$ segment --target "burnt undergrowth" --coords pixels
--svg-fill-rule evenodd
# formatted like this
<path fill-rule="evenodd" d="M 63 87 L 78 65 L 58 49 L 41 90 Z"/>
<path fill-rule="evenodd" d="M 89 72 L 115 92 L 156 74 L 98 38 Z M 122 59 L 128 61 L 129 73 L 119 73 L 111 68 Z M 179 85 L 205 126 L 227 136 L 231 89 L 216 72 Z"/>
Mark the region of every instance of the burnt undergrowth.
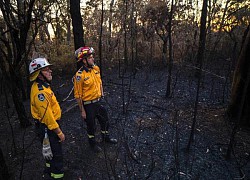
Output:
<path fill-rule="evenodd" d="M 64 151 L 65 173 L 66 179 L 241 179 L 250 177 L 249 151 L 250 147 L 249 129 L 244 127 L 240 128 L 236 135 L 236 139 L 233 149 L 231 159 L 226 161 L 225 157 L 233 124 L 227 120 L 226 110 L 230 93 L 230 80 L 219 74 L 203 72 L 197 115 L 197 124 L 195 128 L 194 140 L 189 151 L 187 149 L 194 113 L 194 106 L 197 80 L 194 76 L 194 71 L 191 66 L 175 66 L 171 95 L 170 99 L 165 97 L 166 92 L 167 74 L 165 68 L 139 69 L 134 73 L 120 73 L 114 69 L 105 71 L 103 79 L 105 95 L 103 101 L 108 109 L 111 124 L 110 133 L 118 139 L 119 143 L 115 145 L 101 143 L 100 133 L 97 129 L 98 140 L 103 150 L 101 154 L 92 153 L 87 143 L 86 124 L 81 120 L 79 111 L 71 93 L 72 87 L 71 76 L 54 75 L 53 89 L 57 96 L 63 111 L 62 122 L 61 126 L 67 138 L 63 146 Z M 41 148 L 35 133 L 33 126 L 24 129 L 20 128 L 15 112 L 9 101 L 10 107 L 6 108 L 6 101 L 2 95 L 1 114 L 2 118 L 0 127 L 1 137 L 1 145 L 5 160 L 12 179 L 41 179 L 44 162 L 41 153 Z M 27 101 L 24 105 L 29 112 L 29 102 Z"/>

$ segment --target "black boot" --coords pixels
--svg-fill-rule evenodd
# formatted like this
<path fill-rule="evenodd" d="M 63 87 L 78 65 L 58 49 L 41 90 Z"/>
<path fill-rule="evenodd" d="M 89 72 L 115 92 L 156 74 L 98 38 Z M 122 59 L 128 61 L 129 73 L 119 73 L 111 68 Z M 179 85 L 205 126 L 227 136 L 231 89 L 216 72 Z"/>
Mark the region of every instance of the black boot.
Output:
<path fill-rule="evenodd" d="M 113 144 L 117 144 L 118 140 L 117 142 L 117 139 L 113 138 L 110 138 L 109 134 L 102 134 L 102 141 L 105 142 Z"/>
<path fill-rule="evenodd" d="M 97 144 L 95 140 L 95 138 L 89 138 L 89 142 L 91 150 L 96 153 L 98 153 L 102 151 L 102 150 Z"/>

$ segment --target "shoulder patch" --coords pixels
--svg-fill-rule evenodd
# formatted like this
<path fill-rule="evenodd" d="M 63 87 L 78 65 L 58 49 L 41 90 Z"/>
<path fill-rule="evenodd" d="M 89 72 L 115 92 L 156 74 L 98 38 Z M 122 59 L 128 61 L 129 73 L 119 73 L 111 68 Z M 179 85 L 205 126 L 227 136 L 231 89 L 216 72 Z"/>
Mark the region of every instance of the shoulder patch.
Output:
<path fill-rule="evenodd" d="M 44 101 L 45 99 L 45 98 L 44 94 L 40 93 L 39 95 L 38 93 L 38 98 L 40 101 Z"/>
<path fill-rule="evenodd" d="M 76 81 L 80 81 L 81 77 L 82 76 L 76 76 Z"/>

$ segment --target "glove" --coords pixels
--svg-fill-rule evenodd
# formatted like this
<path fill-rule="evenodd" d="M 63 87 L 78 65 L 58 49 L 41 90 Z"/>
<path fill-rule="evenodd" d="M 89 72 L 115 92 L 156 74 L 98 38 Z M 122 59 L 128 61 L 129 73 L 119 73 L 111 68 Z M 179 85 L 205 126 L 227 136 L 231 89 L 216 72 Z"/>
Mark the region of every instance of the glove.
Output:
<path fill-rule="evenodd" d="M 43 145 L 42 152 L 44 159 L 49 160 L 51 160 L 53 156 L 53 155 L 50 144 L 49 139 L 47 133 L 46 131 L 45 136 L 43 140 Z"/>
<path fill-rule="evenodd" d="M 51 148 L 50 144 L 46 145 L 43 145 L 42 153 L 45 160 L 46 159 L 47 160 L 51 160 L 53 156 L 51 149 Z"/>

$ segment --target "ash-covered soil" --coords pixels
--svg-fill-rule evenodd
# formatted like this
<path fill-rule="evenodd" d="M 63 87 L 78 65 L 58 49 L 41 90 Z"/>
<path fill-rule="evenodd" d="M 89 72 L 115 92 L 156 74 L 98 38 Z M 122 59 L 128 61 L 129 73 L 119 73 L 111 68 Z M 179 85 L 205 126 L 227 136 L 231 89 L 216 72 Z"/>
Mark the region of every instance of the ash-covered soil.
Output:
<path fill-rule="evenodd" d="M 124 78 L 119 77 L 119 73 L 114 71 L 106 71 L 103 78 L 105 97 L 102 101 L 106 104 L 110 118 L 110 133 L 119 140 L 118 145 L 102 144 L 99 128 L 97 132 L 97 138 L 104 152 L 97 154 L 91 151 L 88 145 L 86 133 L 86 125 L 80 117 L 80 113 L 72 94 L 65 100 L 73 86 L 70 75 L 64 77 L 56 75 L 52 86 L 57 96 L 63 111 L 61 125 L 67 140 L 63 143 L 65 170 L 65 179 L 153 179 L 250 179 L 250 136 L 249 129 L 242 127 L 236 135 L 236 139 L 230 159 L 226 160 L 225 156 L 227 152 L 229 141 L 233 126 L 227 119 L 225 113 L 229 97 L 230 83 L 210 74 L 205 74 L 202 79 L 194 137 L 189 150 L 187 149 L 194 117 L 194 107 L 196 95 L 197 81 L 193 75 L 193 71 L 174 71 L 172 93 L 170 98 L 165 98 L 167 83 L 167 69 L 140 69 L 136 74 L 126 73 Z M 1 114 L 2 118 L 0 127 L 1 139 L 0 143 L 12 179 L 42 179 L 42 174 L 44 162 L 41 152 L 41 146 L 35 135 L 33 126 L 24 129 L 20 128 L 13 106 L 7 109 L 2 96 Z M 29 110 L 29 101 L 24 103 L 31 121 Z"/>

